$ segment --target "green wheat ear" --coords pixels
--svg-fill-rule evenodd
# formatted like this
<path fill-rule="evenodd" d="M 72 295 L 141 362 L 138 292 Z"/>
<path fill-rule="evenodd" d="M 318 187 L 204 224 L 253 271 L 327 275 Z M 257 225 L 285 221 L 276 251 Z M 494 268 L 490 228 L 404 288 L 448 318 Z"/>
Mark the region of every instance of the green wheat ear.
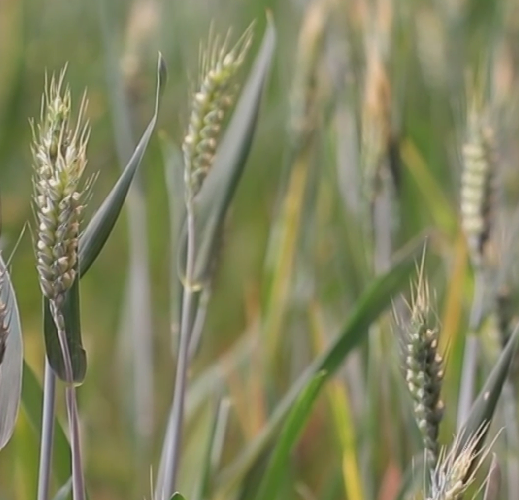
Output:
<path fill-rule="evenodd" d="M 67 382 L 72 382 L 73 376 L 69 350 L 65 336 L 65 322 L 63 311 L 66 293 L 72 286 L 77 276 L 79 226 L 91 181 L 83 182 L 83 175 L 87 163 L 86 151 L 90 130 L 84 118 L 87 103 L 85 94 L 81 103 L 77 120 L 75 125 L 71 125 L 71 97 L 69 88 L 63 88 L 65 69 L 56 80 L 54 76 L 46 86 L 42 103 L 40 123 L 36 126 L 32 123 L 33 135 L 32 151 L 33 155 L 33 205 L 38 226 L 36 232 L 36 258 L 40 287 L 44 296 L 49 300 L 51 313 L 57 328 L 59 340 L 65 363 Z"/>
<path fill-rule="evenodd" d="M 441 399 L 441 391 L 444 372 L 443 367 L 443 358 L 439 352 L 439 329 L 434 320 L 434 315 L 431 310 L 431 300 L 422 262 L 418 272 L 418 278 L 412 289 L 412 299 L 409 305 L 410 313 L 410 319 L 405 323 L 396 318 L 404 334 L 404 353 L 405 377 L 409 392 L 413 401 L 414 415 L 422 436 L 425 449 L 431 464 L 435 464 L 438 454 L 438 440 L 439 428 L 444 412 L 444 405 Z"/>
<path fill-rule="evenodd" d="M 186 193 L 189 199 L 197 194 L 213 162 L 226 113 L 233 102 L 236 89 L 232 84 L 233 78 L 243 63 L 252 42 L 253 28 L 251 24 L 232 48 L 228 48 L 230 30 L 221 43 L 218 35 L 214 37 L 210 34 L 206 48 L 200 47 L 198 87 L 192 99 L 192 107 L 188 130 L 182 146 L 184 158 Z"/>
<path fill-rule="evenodd" d="M 89 183 L 83 183 L 82 179 L 86 164 L 86 149 L 89 136 L 89 126 L 84 121 L 84 115 L 87 104 L 86 97 L 82 100 L 76 124 L 72 129 L 70 122 L 71 98 L 69 88 L 63 89 L 64 69 L 57 80 L 54 76 L 47 85 L 43 98 L 40 122 L 36 127 L 32 124 L 33 132 L 33 204 L 38 225 L 37 229 L 36 254 L 40 286 L 44 296 L 61 308 L 66 292 L 72 285 L 76 276 L 79 225 L 84 206 Z"/>

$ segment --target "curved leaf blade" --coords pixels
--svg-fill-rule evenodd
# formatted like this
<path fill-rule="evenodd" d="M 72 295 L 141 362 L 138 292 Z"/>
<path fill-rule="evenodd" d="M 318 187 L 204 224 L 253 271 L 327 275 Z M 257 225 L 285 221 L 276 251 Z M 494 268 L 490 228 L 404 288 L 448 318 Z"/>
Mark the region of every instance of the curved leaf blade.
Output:
<path fill-rule="evenodd" d="M 157 86 L 154 113 L 133 154 L 114 187 L 94 215 L 80 239 L 79 244 L 79 259 L 81 276 L 85 275 L 97 257 L 104 246 L 119 216 L 136 171 L 139 167 L 157 122 L 160 102 L 167 79 L 167 72 L 165 62 L 161 54 L 159 54 L 157 74 Z"/>
<path fill-rule="evenodd" d="M 415 243 L 393 265 L 387 273 L 376 278 L 362 295 L 341 332 L 331 346 L 302 373 L 292 387 L 278 404 L 271 416 L 270 420 L 256 438 L 221 475 L 219 479 L 219 485 L 225 488 L 225 492 L 235 487 L 238 482 L 251 467 L 277 434 L 280 427 L 301 391 L 312 377 L 323 370 L 326 374 L 325 378 L 331 377 L 335 373 L 349 353 L 364 339 L 369 327 L 390 304 L 392 299 L 409 281 L 410 275 L 414 271 L 416 258 L 421 245 Z"/>
<path fill-rule="evenodd" d="M 309 417 L 315 401 L 317 397 L 325 379 L 325 372 L 320 372 L 310 380 L 306 387 L 301 392 L 298 398 L 288 416 L 268 464 L 259 487 L 259 491 L 257 496 L 257 500 L 270 500 L 274 498 L 281 482 L 290 453 L 297 441 Z"/>
<path fill-rule="evenodd" d="M 477 442 L 474 449 L 474 458 L 466 476 L 469 477 L 477 463 L 489 429 L 489 425 L 492 420 L 498 401 L 507 378 L 509 369 L 515 355 L 519 333 L 519 325 L 517 325 L 514 331 L 493 368 L 478 396 L 473 404 L 467 419 L 460 430 L 456 446 L 457 450 L 457 454 L 462 451 L 470 440 L 477 436 Z"/>
<path fill-rule="evenodd" d="M 268 17 L 267 27 L 255 62 L 216 154 L 214 162 L 199 192 L 194 200 L 195 220 L 195 239 L 196 243 L 194 273 L 194 280 L 199 282 L 207 279 L 209 269 L 219 231 L 244 169 L 251 147 L 256 128 L 263 91 L 272 60 L 276 43 L 276 34 L 272 19 Z M 185 227 L 182 234 L 179 269 L 184 270 L 186 239 Z"/>
<path fill-rule="evenodd" d="M 6 313 L 9 324 L 8 333 L 3 359 L 0 365 L 0 450 L 7 444 L 12 436 L 16 422 L 21 398 L 23 358 L 23 344 L 20 317 L 15 293 L 7 267 L 0 254 L 0 275 L 3 281 L 3 285 L 0 289 L 0 299 L 6 307 Z"/>

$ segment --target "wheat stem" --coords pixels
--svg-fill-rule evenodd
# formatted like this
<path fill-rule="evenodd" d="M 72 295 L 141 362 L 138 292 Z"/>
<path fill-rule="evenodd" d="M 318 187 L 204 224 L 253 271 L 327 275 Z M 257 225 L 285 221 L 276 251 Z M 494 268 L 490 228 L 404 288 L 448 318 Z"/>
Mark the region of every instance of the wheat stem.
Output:
<path fill-rule="evenodd" d="M 71 439 L 72 471 L 72 482 L 73 496 L 74 500 L 85 500 L 85 493 L 84 478 L 80 445 L 79 419 L 78 414 L 76 392 L 73 383 L 73 370 L 66 335 L 64 318 L 57 301 L 50 301 L 51 311 L 57 330 L 60 347 L 62 352 L 67 386 L 65 392 L 67 413 Z"/>
<path fill-rule="evenodd" d="M 183 295 L 180 334 L 180 343 L 178 352 L 174 394 L 167 435 L 168 440 L 165 458 L 165 464 L 162 472 L 163 476 L 158 482 L 158 486 L 163 488 L 159 495 L 156 495 L 156 500 L 168 500 L 175 489 L 180 457 L 181 437 L 184 415 L 184 404 L 186 388 L 187 371 L 189 363 L 189 348 L 193 319 L 194 291 L 191 285 L 193 276 L 195 240 L 194 229 L 194 217 L 192 204 L 188 201 L 187 206 L 187 251 L 186 282 Z"/>
<path fill-rule="evenodd" d="M 52 462 L 54 431 L 55 409 L 55 399 L 56 377 L 49 363 L 47 356 L 45 359 L 42 421 L 39 470 L 37 500 L 48 500 L 49 496 L 49 490 Z"/>

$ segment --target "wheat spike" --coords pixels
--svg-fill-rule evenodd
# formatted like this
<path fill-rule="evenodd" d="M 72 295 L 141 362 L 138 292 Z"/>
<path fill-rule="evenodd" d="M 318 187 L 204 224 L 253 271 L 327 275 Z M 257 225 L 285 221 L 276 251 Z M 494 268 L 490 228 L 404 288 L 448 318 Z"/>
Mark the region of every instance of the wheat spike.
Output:
<path fill-rule="evenodd" d="M 189 199 L 197 194 L 213 162 L 226 112 L 232 104 L 235 93 L 232 83 L 234 77 L 244 61 L 252 41 L 253 24 L 251 25 L 232 48 L 228 50 L 229 31 L 222 43 L 218 37 L 209 36 L 209 40 L 205 49 L 200 48 L 198 90 L 193 94 L 192 107 L 188 130 L 182 146 L 184 158 L 185 180 L 187 195 Z"/>

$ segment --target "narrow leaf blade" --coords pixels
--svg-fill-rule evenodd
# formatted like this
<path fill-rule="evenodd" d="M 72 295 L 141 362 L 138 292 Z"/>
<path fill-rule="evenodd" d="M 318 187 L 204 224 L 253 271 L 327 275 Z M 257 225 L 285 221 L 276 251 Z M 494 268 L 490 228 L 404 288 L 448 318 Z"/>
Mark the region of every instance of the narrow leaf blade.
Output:
<path fill-rule="evenodd" d="M 82 235 L 79 242 L 79 259 L 81 276 L 85 275 L 97 257 L 104 246 L 118 218 L 135 174 L 141 162 L 157 122 L 160 102 L 163 91 L 167 78 L 166 66 L 162 57 L 159 53 L 157 76 L 157 86 L 154 113 L 133 154 L 114 187 L 95 214 Z"/>
<path fill-rule="evenodd" d="M 15 293 L 8 270 L 3 259 L 0 254 L 0 274 L 3 280 L 3 285 L 0 290 L 0 298 L 6 308 L 6 317 L 9 325 L 8 332 L 3 360 L 0 366 L 0 450 L 7 444 L 12 436 L 16 422 L 21 398 L 23 357 L 23 344 L 20 317 Z"/>
<path fill-rule="evenodd" d="M 229 398 L 219 400 L 214 412 L 213 422 L 209 433 L 206 451 L 200 470 L 200 477 L 193 500 L 203 500 L 209 497 L 209 491 L 214 472 L 215 465 L 214 460 L 215 454 L 219 456 L 221 449 L 221 445 L 224 438 L 226 425 L 229 413 L 230 403 Z"/>
<path fill-rule="evenodd" d="M 519 324 L 515 329 L 488 377 L 480 393 L 474 402 L 466 421 L 461 428 L 459 432 L 459 438 L 457 441 L 457 450 L 461 451 L 474 436 L 478 436 L 474 451 L 474 459 L 471 467 L 468 472 L 467 477 L 469 476 L 478 460 L 479 453 L 482 449 L 489 429 L 489 425 L 492 420 L 497 404 L 507 377 L 510 366 L 513 360 L 516 349 L 517 340 L 519 336 Z"/>
<path fill-rule="evenodd" d="M 278 488 L 286 469 L 286 464 L 290 453 L 302 431 L 325 379 L 325 372 L 320 372 L 310 380 L 307 386 L 303 389 L 288 416 L 267 467 L 260 485 L 257 500 L 270 500 L 275 498 Z"/>
<path fill-rule="evenodd" d="M 390 304 L 392 299 L 409 281 L 410 276 L 414 269 L 418 250 L 422 246 L 415 243 L 400 258 L 387 273 L 374 280 L 367 290 L 363 293 L 341 332 L 331 346 L 305 370 L 277 406 L 271 416 L 270 420 L 257 437 L 220 476 L 219 484 L 227 489 L 232 489 L 250 468 L 276 435 L 279 429 L 299 394 L 311 378 L 321 371 L 326 371 L 326 378 L 331 376 L 335 373 L 349 353 L 363 340 L 369 327 Z"/>

